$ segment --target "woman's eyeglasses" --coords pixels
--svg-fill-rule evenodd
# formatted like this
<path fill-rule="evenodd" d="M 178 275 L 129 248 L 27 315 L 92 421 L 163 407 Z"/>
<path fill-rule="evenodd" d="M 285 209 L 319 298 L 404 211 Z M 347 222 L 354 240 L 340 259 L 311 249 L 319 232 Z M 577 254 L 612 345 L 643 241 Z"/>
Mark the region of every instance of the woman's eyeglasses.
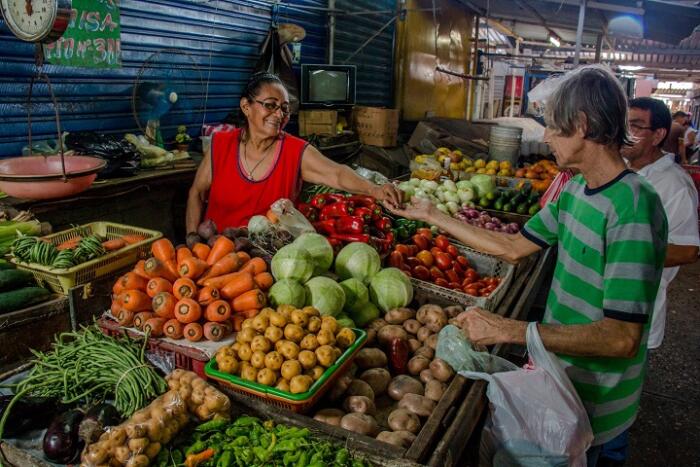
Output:
<path fill-rule="evenodd" d="M 273 113 L 281 109 L 283 116 L 290 116 L 291 110 L 289 104 L 285 103 L 279 105 L 275 102 L 269 102 L 257 100 L 254 101 L 258 103 L 264 107 L 268 112 Z"/>

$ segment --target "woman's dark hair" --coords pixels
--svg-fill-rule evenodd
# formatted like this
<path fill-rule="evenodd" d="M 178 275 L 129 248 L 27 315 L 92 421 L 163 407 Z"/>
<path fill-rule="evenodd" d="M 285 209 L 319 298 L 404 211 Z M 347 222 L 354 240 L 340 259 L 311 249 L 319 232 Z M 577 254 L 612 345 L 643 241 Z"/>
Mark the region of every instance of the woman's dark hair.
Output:
<path fill-rule="evenodd" d="M 634 108 L 650 112 L 650 130 L 662 129 L 666 129 L 666 136 L 659 142 L 658 147 L 662 147 L 668 136 L 669 135 L 672 123 L 672 118 L 669 110 L 667 106 L 663 101 L 649 97 L 641 97 L 630 100 L 629 108 Z"/>

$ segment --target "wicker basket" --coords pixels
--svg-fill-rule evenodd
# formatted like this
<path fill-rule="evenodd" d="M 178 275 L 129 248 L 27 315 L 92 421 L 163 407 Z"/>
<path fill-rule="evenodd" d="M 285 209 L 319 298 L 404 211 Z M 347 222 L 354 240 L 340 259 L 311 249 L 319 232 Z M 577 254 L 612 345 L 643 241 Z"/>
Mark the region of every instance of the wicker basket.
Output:
<path fill-rule="evenodd" d="M 11 260 L 18 268 L 32 272 L 38 284 L 48 288 L 56 293 L 67 295 L 72 287 L 88 283 L 96 279 L 110 275 L 135 263 L 140 259 L 147 258 L 150 254 L 150 247 L 153 242 L 162 237 L 161 232 L 121 224 L 106 222 L 94 222 L 46 236 L 42 238 L 56 245 L 76 237 L 85 231 L 91 234 L 96 234 L 109 240 L 132 234 L 144 235 L 145 239 L 94 259 L 66 269 L 58 269 L 33 263 L 24 263 L 15 258 Z"/>

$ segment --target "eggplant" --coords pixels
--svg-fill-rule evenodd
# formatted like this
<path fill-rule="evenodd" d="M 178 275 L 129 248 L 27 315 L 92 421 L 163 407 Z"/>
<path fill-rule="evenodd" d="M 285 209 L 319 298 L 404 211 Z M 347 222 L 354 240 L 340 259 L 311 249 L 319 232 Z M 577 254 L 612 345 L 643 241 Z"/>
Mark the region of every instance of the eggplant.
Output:
<path fill-rule="evenodd" d="M 3 437 L 16 437 L 28 431 L 46 427 L 46 420 L 55 416 L 61 407 L 54 399 L 50 398 L 28 397 L 24 397 L 16 401 L 10 411 L 10 414 L 4 429 Z M 0 398 L 0 418 L 3 416 L 14 396 L 12 395 L 2 395 Z"/>
<path fill-rule="evenodd" d="M 79 438 L 79 427 L 84 415 L 82 411 L 75 409 L 64 412 L 54 418 L 48 428 L 43 440 L 43 451 L 45 455 L 50 461 L 63 464 L 67 464 L 76 460 L 84 445 L 83 441 Z"/>
<path fill-rule="evenodd" d="M 120 414 L 113 405 L 106 403 L 101 403 L 89 409 L 80 423 L 79 430 L 79 436 L 86 444 L 90 444 L 98 440 L 107 427 L 115 426 L 119 424 L 121 420 Z"/>

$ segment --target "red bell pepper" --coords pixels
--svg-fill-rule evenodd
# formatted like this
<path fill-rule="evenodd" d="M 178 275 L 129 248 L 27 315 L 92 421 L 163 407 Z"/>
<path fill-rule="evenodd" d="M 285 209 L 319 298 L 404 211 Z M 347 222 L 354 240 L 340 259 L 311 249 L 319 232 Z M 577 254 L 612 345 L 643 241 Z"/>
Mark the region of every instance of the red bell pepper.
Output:
<path fill-rule="evenodd" d="M 339 234 L 337 233 L 331 236 L 331 238 L 341 241 L 348 242 L 356 242 L 369 243 L 371 237 L 367 234 Z"/>
<path fill-rule="evenodd" d="M 326 204 L 330 204 L 338 202 L 348 201 L 348 197 L 342 194 L 333 193 L 329 193 L 327 194 L 326 195 Z"/>
<path fill-rule="evenodd" d="M 348 199 L 353 202 L 356 206 L 363 207 L 370 207 L 376 204 L 376 200 L 374 197 L 365 195 L 351 195 Z"/>
<path fill-rule="evenodd" d="M 324 194 L 318 194 L 314 196 L 311 199 L 309 204 L 313 207 L 317 209 L 321 209 L 322 207 L 326 205 L 326 195 Z"/>
<path fill-rule="evenodd" d="M 354 234 L 367 233 L 369 227 L 365 223 L 362 217 L 356 216 L 347 216 L 343 217 L 335 218 L 335 230 L 337 233 L 348 234 Z"/>
<path fill-rule="evenodd" d="M 348 216 L 352 215 L 354 210 L 353 205 L 345 201 L 337 202 L 332 204 L 326 205 L 321 209 L 321 214 L 320 219 L 323 220 L 331 218 Z"/>
<path fill-rule="evenodd" d="M 387 232 L 383 234 L 381 232 L 379 237 L 371 237 L 370 243 L 378 250 L 382 253 L 388 252 L 393 247 L 394 243 L 394 236 L 393 232 Z"/>
<path fill-rule="evenodd" d="M 383 213 L 382 212 L 381 208 L 376 204 L 371 204 L 373 205 L 368 206 L 372 214 L 372 219 L 376 219 L 381 218 Z"/>
<path fill-rule="evenodd" d="M 373 214 L 371 210 L 369 208 L 363 207 L 355 207 L 354 210 L 353 215 L 362 217 L 365 221 L 365 222 L 369 222 L 372 218 Z"/>
<path fill-rule="evenodd" d="M 383 232 L 387 232 L 391 231 L 392 227 L 392 221 L 390 218 L 386 217 L 380 217 L 382 218 L 374 220 L 374 225 L 378 230 Z"/>
<path fill-rule="evenodd" d="M 318 216 L 318 212 L 314 207 L 307 203 L 299 203 L 297 208 L 302 214 L 306 218 L 312 222 L 316 221 Z"/>
<path fill-rule="evenodd" d="M 318 232 L 325 235 L 333 235 L 336 233 L 335 226 L 335 221 L 332 219 L 323 220 L 318 222 L 313 223 L 313 226 L 316 230 Z"/>

